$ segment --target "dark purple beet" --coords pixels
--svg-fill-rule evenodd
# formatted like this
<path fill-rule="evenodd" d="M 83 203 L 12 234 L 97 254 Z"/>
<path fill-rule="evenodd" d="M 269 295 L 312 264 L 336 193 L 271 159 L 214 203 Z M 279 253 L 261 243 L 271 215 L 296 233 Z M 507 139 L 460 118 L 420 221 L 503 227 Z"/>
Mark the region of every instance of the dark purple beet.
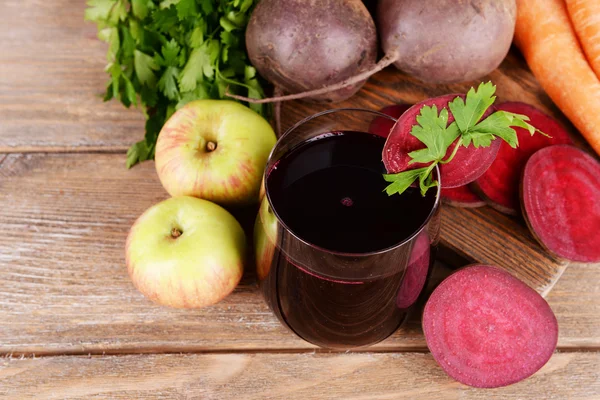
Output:
<path fill-rule="evenodd" d="M 337 83 L 373 67 L 377 56 L 377 40 L 374 22 L 364 4 L 359 0 L 321 0 L 317 3 L 306 0 L 261 0 L 251 15 L 246 32 L 246 44 L 251 63 L 265 79 L 289 93 L 296 93 L 319 88 Z M 365 79 L 342 89 L 310 98 L 317 101 L 336 102 L 343 101 L 355 93 L 364 85 Z"/>
<path fill-rule="evenodd" d="M 513 35 L 516 17 L 516 0 L 458 2 L 450 0 L 431 1 L 411 0 L 379 0 L 378 5 L 378 28 L 385 55 L 375 64 L 377 53 L 374 23 L 363 3 L 358 0 L 324 0 L 316 2 L 305 0 L 262 0 L 253 13 L 245 36 L 251 62 L 268 81 L 292 94 L 264 99 L 255 99 L 229 94 L 234 98 L 254 103 L 265 103 L 305 98 L 333 101 L 344 99 L 356 92 L 371 75 L 394 63 L 397 68 L 426 82 L 444 83 L 466 81 L 481 78 L 497 67 L 508 52 Z"/>

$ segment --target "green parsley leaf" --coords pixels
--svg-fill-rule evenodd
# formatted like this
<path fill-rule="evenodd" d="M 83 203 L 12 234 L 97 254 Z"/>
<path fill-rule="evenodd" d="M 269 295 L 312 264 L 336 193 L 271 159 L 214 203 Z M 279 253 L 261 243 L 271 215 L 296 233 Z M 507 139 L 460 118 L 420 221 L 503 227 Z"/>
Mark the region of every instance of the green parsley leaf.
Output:
<path fill-rule="evenodd" d="M 468 92 L 464 101 L 461 97 L 457 97 L 449 103 L 449 107 L 461 133 L 466 132 L 478 122 L 486 111 L 494 102 L 496 98 L 494 95 L 496 87 L 490 82 L 480 84 L 477 90 L 471 88 Z"/>
<path fill-rule="evenodd" d="M 447 104 L 456 120 L 447 126 L 448 110 L 442 109 L 438 115 L 436 107 L 423 106 L 416 118 L 417 124 L 412 127 L 411 134 L 426 146 L 422 149 L 416 150 L 409 153 L 410 159 L 409 164 L 416 163 L 428 164 L 426 167 L 404 171 L 397 174 L 384 175 L 385 180 L 393 183 L 386 188 L 388 195 L 396 193 L 400 194 L 418 179 L 421 192 L 424 196 L 428 189 L 437 186 L 437 182 L 433 180 L 432 173 L 436 165 L 451 162 L 460 146 L 489 147 L 495 139 L 499 138 L 505 141 L 512 147 L 518 146 L 518 137 L 514 127 L 520 127 L 529 131 L 533 135 L 538 130 L 527 122 L 530 119 L 526 116 L 503 111 L 497 111 L 480 121 L 482 117 L 495 100 L 495 86 L 489 82 L 480 84 L 477 90 L 471 88 L 464 99 L 457 97 Z M 459 139 L 448 157 L 444 159 L 450 148 L 457 138 Z"/>
<path fill-rule="evenodd" d="M 139 80 L 141 84 L 150 86 L 154 85 L 156 81 L 156 77 L 153 71 L 159 70 L 159 66 L 156 62 L 154 58 L 135 49 L 134 54 L 134 63 L 135 71 Z"/>
<path fill-rule="evenodd" d="M 179 19 L 182 20 L 188 18 L 193 18 L 197 15 L 198 11 L 196 3 L 196 0 L 181 0 L 176 4 L 177 14 Z"/>
<path fill-rule="evenodd" d="M 448 113 L 447 109 L 442 109 L 438 116 L 437 107 L 435 106 L 426 106 L 421 108 L 420 113 L 416 118 L 418 124 L 412 127 L 411 134 L 425 144 L 431 156 L 431 161 L 436 159 L 445 154 L 445 150 L 443 147 L 443 136 L 448 120 Z"/>
<path fill-rule="evenodd" d="M 427 146 L 423 149 L 417 150 L 409 153 L 412 159 L 409 163 L 426 163 L 441 160 L 445 155 L 450 144 L 455 141 L 459 134 L 456 124 L 452 122 L 451 126 L 447 126 L 448 118 L 448 109 L 442 109 L 438 116 L 437 106 L 426 106 L 421 108 L 419 115 L 416 117 L 418 125 L 414 125 L 410 133 Z"/>
<path fill-rule="evenodd" d="M 117 5 L 117 0 L 88 0 L 87 3 L 88 7 L 84 13 L 84 19 L 88 21 L 93 21 L 95 22 L 104 21 L 108 19 L 112 10 Z"/>
<path fill-rule="evenodd" d="M 132 11 L 134 16 L 142 20 L 148 15 L 148 0 L 131 0 Z"/>
<path fill-rule="evenodd" d="M 204 41 L 204 36 L 206 32 L 206 26 L 203 20 L 197 20 L 197 24 L 191 33 L 188 42 L 189 46 L 193 48 L 199 47 Z"/>
<path fill-rule="evenodd" d="M 118 30 L 117 28 L 112 28 L 107 30 L 107 35 L 109 47 L 107 54 L 107 60 L 111 63 L 115 62 L 120 49 L 120 42 Z"/>
<path fill-rule="evenodd" d="M 206 16 L 214 12 L 215 9 L 214 8 L 212 0 L 199 0 L 202 10 Z"/>
<path fill-rule="evenodd" d="M 127 99 L 130 104 L 137 105 L 137 97 L 135 89 L 131 81 L 125 77 L 123 75 L 123 78 L 125 82 L 125 93 L 127 97 Z"/>
<path fill-rule="evenodd" d="M 467 147 L 472 144 L 475 148 L 484 147 L 489 147 L 495 138 L 493 134 L 486 132 L 471 131 L 467 131 L 466 133 L 462 135 L 462 139 L 461 142 L 462 146 Z M 515 144 L 510 146 L 515 147 Z"/>
<path fill-rule="evenodd" d="M 548 137 L 552 137 L 551 136 L 539 130 L 528 123 L 529 119 L 527 116 L 510 112 L 504 111 L 499 111 L 507 117 L 508 123 L 512 126 L 514 126 L 523 128 L 529 132 L 532 137 L 536 132 L 542 135 Z"/>
<path fill-rule="evenodd" d="M 127 152 L 126 165 L 127 168 L 130 168 L 137 163 L 142 160 L 146 160 L 150 151 L 147 144 L 145 140 L 141 140 L 130 147 Z"/>
<path fill-rule="evenodd" d="M 187 92 L 182 94 L 181 98 L 177 104 L 176 104 L 175 108 L 178 109 L 182 107 L 188 103 L 195 100 L 202 99 L 210 99 L 211 97 L 209 91 L 206 87 L 206 82 L 202 82 L 198 84 L 195 90 L 191 92 Z"/>
<path fill-rule="evenodd" d="M 187 92 L 195 90 L 198 82 L 203 81 L 203 69 L 206 67 L 211 69 L 210 57 L 207 51 L 207 46 L 203 46 L 193 50 L 181 74 L 179 83 L 182 92 Z"/>
<path fill-rule="evenodd" d="M 500 111 L 494 113 L 473 127 L 472 130 L 463 136 L 463 143 L 466 147 L 472 140 L 475 147 L 483 146 L 487 147 L 495 137 L 499 137 L 506 141 L 511 147 L 516 148 L 518 144 L 518 138 L 515 130 L 510 127 L 511 122 L 504 112 Z"/>
<path fill-rule="evenodd" d="M 153 107 L 157 104 L 158 100 L 158 95 L 156 91 L 152 88 L 148 86 L 143 86 L 140 93 L 141 100 L 143 104 L 149 107 Z"/>
<path fill-rule="evenodd" d="M 156 31 L 164 33 L 168 33 L 179 23 L 179 19 L 177 14 L 177 10 L 175 6 L 170 6 L 170 7 L 158 10 L 153 13 L 152 16 L 153 21 L 151 27 Z"/>
<path fill-rule="evenodd" d="M 163 93 L 166 97 L 172 100 L 179 100 L 179 93 L 176 82 L 179 75 L 179 69 L 172 66 L 168 66 L 158 82 L 158 87 Z"/>
<path fill-rule="evenodd" d="M 222 99 L 226 89 L 258 98 L 264 97 L 261 79 L 250 64 L 245 47 L 245 27 L 253 7 L 259 0 L 87 0 L 88 7 L 85 13 L 85 19 L 94 22 L 98 28 L 98 38 L 108 43 L 106 72 L 110 78 L 106 86 L 105 100 L 118 99 L 125 107 L 141 104 L 141 111 L 146 119 L 144 140 L 134 144 L 128 153 L 128 166 L 153 157 L 156 139 L 164 123 L 176 109 L 193 100 L 205 98 Z M 253 104 L 249 107 L 267 117 L 272 106 L 267 104 Z"/>
<path fill-rule="evenodd" d="M 248 86 L 248 90 L 247 97 L 259 99 L 264 97 L 264 93 L 262 88 L 259 83 L 257 77 L 257 73 L 255 68 L 250 66 L 246 66 L 244 74 L 244 83 Z M 264 104 L 259 104 L 249 103 L 249 107 L 254 111 L 260 114 L 266 114 Z"/>
<path fill-rule="evenodd" d="M 419 174 L 419 185 L 420 191 L 422 196 L 425 196 L 426 193 L 429 188 L 436 187 L 438 184 L 438 182 L 433 180 L 430 170 L 427 169 Z"/>
<path fill-rule="evenodd" d="M 387 174 L 383 175 L 384 179 L 388 182 L 393 182 L 384 189 L 387 194 L 390 195 L 397 193 L 401 194 L 413 184 L 420 176 L 424 172 L 429 168 L 425 167 L 421 168 L 404 171 L 400 173 L 396 174 Z"/>

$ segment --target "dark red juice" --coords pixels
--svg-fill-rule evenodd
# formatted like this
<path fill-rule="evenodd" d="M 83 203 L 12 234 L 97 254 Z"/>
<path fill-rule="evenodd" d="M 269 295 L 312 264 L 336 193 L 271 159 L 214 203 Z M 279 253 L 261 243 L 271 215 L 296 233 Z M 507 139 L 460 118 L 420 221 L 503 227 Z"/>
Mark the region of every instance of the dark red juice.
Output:
<path fill-rule="evenodd" d="M 424 226 L 433 211 L 437 193 L 431 189 L 424 198 L 415 187 L 400 195 L 388 196 L 383 190 L 387 184 L 381 176 L 385 172 L 381 159 L 385 138 L 361 132 L 333 132 L 307 141 L 288 152 L 271 168 L 266 177 L 266 187 L 273 209 L 263 204 L 257 223 L 256 236 L 259 244 L 258 267 L 261 287 L 269 304 L 281 321 L 306 340 L 325 347 L 357 347 L 378 342 L 393 333 L 405 318 L 407 310 L 421 291 L 429 269 L 430 235 Z M 427 266 L 412 269 L 413 273 L 407 273 L 414 260 L 426 260 Z M 414 245 L 418 231 L 421 238 L 418 246 Z M 409 238 L 414 238 L 405 245 L 397 245 Z M 283 224 L 277 224 L 277 215 Z M 406 275 L 412 276 L 403 283 Z"/>

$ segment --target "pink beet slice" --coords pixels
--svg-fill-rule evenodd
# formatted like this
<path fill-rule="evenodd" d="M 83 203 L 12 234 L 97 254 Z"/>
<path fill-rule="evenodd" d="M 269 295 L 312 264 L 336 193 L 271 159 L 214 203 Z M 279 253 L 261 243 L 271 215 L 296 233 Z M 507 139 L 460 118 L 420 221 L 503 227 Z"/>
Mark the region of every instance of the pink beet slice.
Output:
<path fill-rule="evenodd" d="M 600 163 L 588 154 L 570 145 L 555 145 L 541 149 L 530 157 L 524 168 L 521 186 L 522 211 L 528 226 L 535 237 L 543 246 L 556 256 L 569 260 L 584 262 L 600 262 Z"/>
<path fill-rule="evenodd" d="M 475 208 L 483 206 L 487 204 L 475 193 L 468 186 L 461 186 L 454 188 L 445 188 L 441 190 L 441 197 L 445 204 L 448 204 L 455 207 L 470 208 Z"/>
<path fill-rule="evenodd" d="M 417 300 L 425 284 L 429 268 L 430 258 L 430 240 L 426 230 L 423 230 L 415 240 L 405 275 L 397 296 L 397 308 L 408 308 Z"/>
<path fill-rule="evenodd" d="M 392 120 L 382 117 L 374 118 L 369 127 L 368 132 L 382 137 L 387 138 L 394 124 Z M 397 119 L 407 110 L 412 106 L 408 104 L 397 104 L 384 107 L 379 112 L 390 116 Z"/>
<path fill-rule="evenodd" d="M 498 105 L 497 109 L 528 116 L 532 125 L 552 137 L 550 138 L 540 134 L 531 135 L 524 128 L 515 128 L 518 136 L 519 146 L 515 149 L 511 148 L 506 142 L 501 143 L 497 157 L 483 175 L 472 184 L 474 189 L 482 196 L 490 206 L 501 212 L 512 215 L 517 215 L 519 208 L 519 182 L 525 164 L 531 155 L 540 149 L 555 144 L 572 144 L 571 138 L 557 121 L 531 105 L 519 102 L 508 102 Z"/>
<path fill-rule="evenodd" d="M 437 106 L 438 112 L 443 108 L 447 108 L 448 103 L 458 96 L 463 98 L 466 96 L 459 94 L 451 94 L 425 100 L 411 107 L 400 117 L 390 133 L 383 150 L 383 161 L 388 173 L 397 173 L 408 169 L 419 168 L 426 165 L 418 163 L 409 165 L 410 157 L 407 153 L 426 147 L 419 140 L 410 133 L 413 125 L 417 124 L 416 118 L 419 114 L 422 106 Z M 472 146 L 460 148 L 451 162 L 440 166 L 441 176 L 441 183 L 443 188 L 452 188 L 465 185 L 479 178 L 494 160 L 500 145 L 500 140 L 495 140 L 491 146 L 476 148 Z M 455 120 L 450 112 L 448 125 Z M 491 114 L 491 109 L 482 117 L 484 118 Z M 453 146 L 449 147 L 447 156 L 453 150 Z"/>
<path fill-rule="evenodd" d="M 488 388 L 504 386 L 523 380 L 536 372 L 549 360 L 557 345 L 558 333 L 558 323 L 548 303 L 534 290 L 505 271 L 495 267 L 484 265 L 473 265 L 457 271 L 443 281 L 434 291 L 425 306 L 422 323 L 426 342 L 434 358 L 449 376 L 464 384 L 475 387 Z"/>

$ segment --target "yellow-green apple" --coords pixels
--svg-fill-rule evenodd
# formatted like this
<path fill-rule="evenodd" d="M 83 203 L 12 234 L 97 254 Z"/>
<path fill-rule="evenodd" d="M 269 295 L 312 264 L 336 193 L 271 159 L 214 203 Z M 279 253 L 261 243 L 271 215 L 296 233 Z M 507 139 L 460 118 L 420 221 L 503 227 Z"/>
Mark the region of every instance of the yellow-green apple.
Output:
<path fill-rule="evenodd" d="M 254 227 L 254 237 L 255 257 L 258 279 L 263 280 L 267 275 L 270 269 L 276 247 L 278 230 L 277 218 L 271 209 L 268 200 L 265 195 L 261 201 L 261 203 Z"/>
<path fill-rule="evenodd" d="M 160 181 L 169 194 L 173 196 L 188 195 L 206 199 L 225 206 L 238 206 L 257 202 L 262 175 L 270 152 L 276 141 L 274 131 L 266 120 L 250 109 L 236 102 L 227 100 L 198 100 L 189 103 L 174 113 L 162 128 L 157 141 L 155 152 L 155 164 Z"/>
<path fill-rule="evenodd" d="M 216 303 L 233 291 L 242 276 L 246 242 L 245 235 L 240 225 L 232 215 L 220 206 L 209 201 L 187 196 L 167 199 L 149 208 L 139 217 L 130 230 L 126 244 L 126 262 L 129 274 L 135 286 L 148 298 L 162 305 L 180 308 L 198 308 Z"/>

